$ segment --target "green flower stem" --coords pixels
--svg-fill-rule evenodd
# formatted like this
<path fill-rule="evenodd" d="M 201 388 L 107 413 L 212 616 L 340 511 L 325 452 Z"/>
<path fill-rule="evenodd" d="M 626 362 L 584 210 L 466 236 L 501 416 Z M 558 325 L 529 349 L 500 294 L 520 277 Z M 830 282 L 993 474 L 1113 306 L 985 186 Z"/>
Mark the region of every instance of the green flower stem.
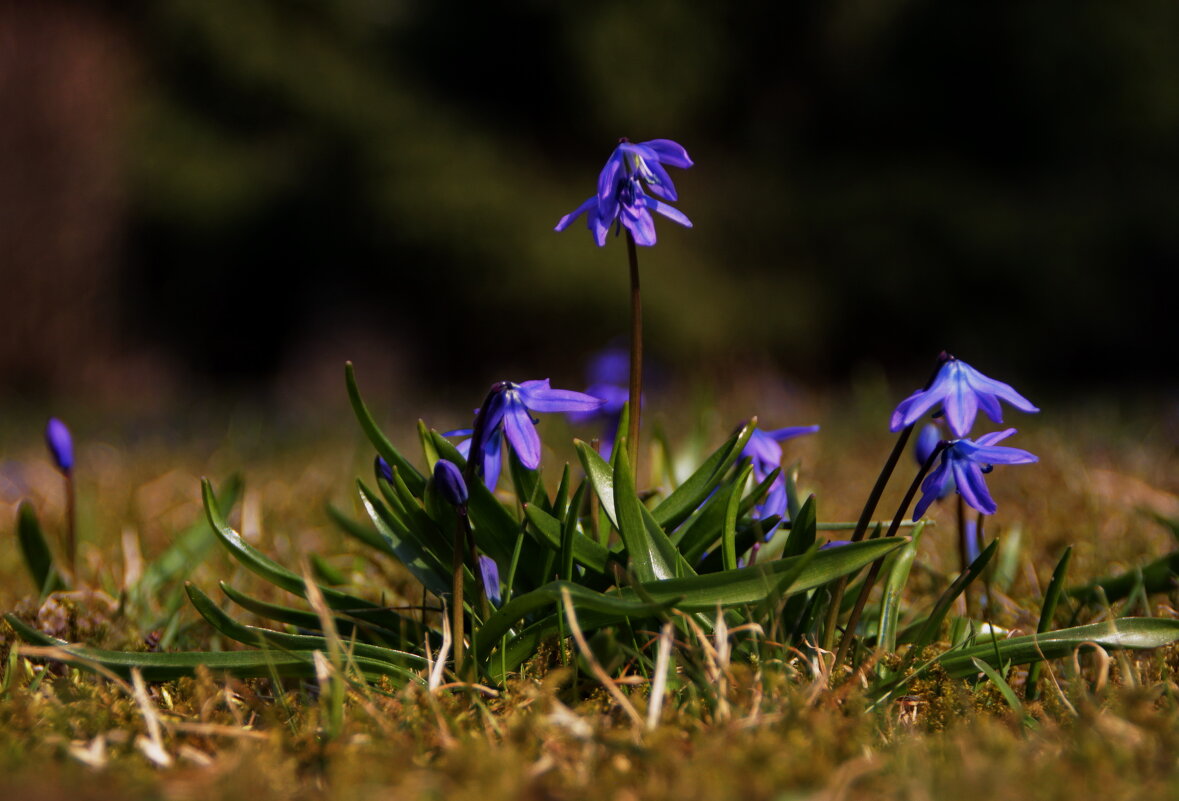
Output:
<path fill-rule="evenodd" d="M 464 615 L 463 608 L 464 578 L 463 569 L 465 562 L 465 534 L 461 519 L 455 525 L 453 560 L 452 601 L 452 615 L 453 661 L 456 676 L 461 675 L 464 656 Z M 476 450 L 473 446 L 472 451 Z"/>
<path fill-rule="evenodd" d="M 854 631 L 884 561 L 883 557 L 872 563 L 855 604 L 850 614 L 832 668 L 841 664 L 847 653 L 854 635 Z M 916 474 L 895 515 L 885 536 L 887 538 L 895 536 L 908 509 L 920 487 L 921 483 L 945 448 L 945 443 L 941 442 L 934 449 Z"/>
<path fill-rule="evenodd" d="M 639 467 L 638 456 L 642 384 L 642 312 L 639 270 L 636 244 L 632 233 L 627 230 L 627 241 L 631 294 L 631 331 L 629 377 L 629 421 L 627 443 L 628 457 L 637 480 Z"/>
<path fill-rule="evenodd" d="M 76 490 L 71 470 L 65 474 L 66 506 L 66 559 L 70 576 L 76 587 L 81 585 L 76 570 L 77 539 L 76 532 L 77 513 L 76 508 Z"/>
<path fill-rule="evenodd" d="M 901 431 L 891 452 L 869 495 L 853 533 L 850 538 L 851 543 L 862 541 L 884 490 L 906 446 L 914 426 L 910 425 Z M 829 651 L 834 647 L 835 635 L 839 612 L 850 577 L 845 575 L 837 581 L 828 608 L 824 631 L 823 649 Z"/>

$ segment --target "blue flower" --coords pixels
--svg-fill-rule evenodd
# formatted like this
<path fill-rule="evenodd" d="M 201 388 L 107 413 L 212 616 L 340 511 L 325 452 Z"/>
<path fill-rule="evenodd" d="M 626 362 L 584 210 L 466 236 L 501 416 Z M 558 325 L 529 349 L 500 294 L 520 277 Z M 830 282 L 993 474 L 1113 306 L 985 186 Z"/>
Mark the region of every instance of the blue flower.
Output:
<path fill-rule="evenodd" d="M 819 431 L 819 425 L 788 427 L 770 431 L 754 430 L 741 455 L 751 459 L 754 482 L 760 483 L 765 480 L 773 470 L 780 467 L 782 456 L 781 442 L 802 435 Z M 786 519 L 788 502 L 785 480 L 781 473 L 772 483 L 763 502 L 755 507 L 753 516 L 757 519 L 774 516 Z"/>
<path fill-rule="evenodd" d="M 73 446 L 71 434 L 65 423 L 56 418 L 49 418 L 45 432 L 46 442 L 52 457 L 58 469 L 67 476 L 71 473 L 74 462 Z"/>
<path fill-rule="evenodd" d="M 499 606 L 501 600 L 500 581 L 497 563 L 490 557 L 486 555 L 478 555 L 478 562 L 480 575 L 485 593 L 489 601 L 495 606 Z"/>
<path fill-rule="evenodd" d="M 1002 414 L 999 401 L 1003 400 L 1025 412 L 1039 412 L 1038 408 L 1007 384 L 990 379 L 969 365 L 953 357 L 948 357 L 927 389 L 919 390 L 900 403 L 892 415 L 890 428 L 894 433 L 913 424 L 924 414 L 941 402 L 949 426 L 956 437 L 965 437 L 970 431 L 978 410 L 982 409 L 994 423 L 1002 423 Z"/>
<path fill-rule="evenodd" d="M 449 503 L 465 514 L 465 509 L 468 499 L 468 489 L 459 468 L 451 461 L 444 459 L 439 459 L 436 463 L 433 473 L 435 485 L 442 497 Z"/>
<path fill-rule="evenodd" d="M 630 231 L 637 245 L 650 246 L 657 241 L 651 210 L 687 227 L 692 227 L 691 221 L 681 212 L 659 199 L 674 201 L 679 197 L 663 164 L 686 169 L 694 164 L 683 147 L 671 140 L 657 139 L 635 144 L 623 139 L 612 153 L 599 176 L 597 194 L 589 198 L 576 209 L 560 219 L 554 230 L 563 231 L 582 214 L 586 215 L 587 226 L 599 246 L 604 246 L 609 228 L 616 222 Z M 645 190 L 649 190 L 655 197 L 648 195 Z"/>
<path fill-rule="evenodd" d="M 996 464 L 1008 465 L 1034 463 L 1038 461 L 1038 457 L 1025 450 L 995 444 L 1016 432 L 1014 428 L 1003 431 L 988 433 L 975 440 L 961 439 L 951 441 L 943 451 L 938 466 L 926 477 L 921 486 L 922 496 L 914 509 L 913 520 L 920 519 L 933 501 L 942 495 L 949 481 L 953 480 L 958 492 L 969 506 L 984 514 L 994 514 L 997 508 L 986 486 L 983 476 Z"/>
<path fill-rule="evenodd" d="M 943 438 L 941 431 L 937 424 L 931 422 L 922 427 L 917 436 L 914 443 L 914 455 L 919 466 L 923 466 L 930 457 Z M 955 483 L 952 475 L 947 478 L 937 499 L 945 498 L 955 490 Z"/>
<path fill-rule="evenodd" d="M 482 426 L 483 436 L 479 450 L 482 455 L 482 467 L 485 485 L 494 490 L 501 468 L 501 444 L 504 436 L 522 463 L 527 469 L 536 469 L 540 464 L 541 444 L 531 413 L 574 412 L 592 412 L 604 404 L 603 399 L 571 390 L 551 389 L 548 378 L 517 383 L 504 381 L 495 386 L 485 409 L 481 409 L 477 414 L 486 416 Z M 470 440 L 457 446 L 464 457 L 470 458 L 471 444 Z M 448 432 L 447 435 L 471 435 L 475 429 Z"/>

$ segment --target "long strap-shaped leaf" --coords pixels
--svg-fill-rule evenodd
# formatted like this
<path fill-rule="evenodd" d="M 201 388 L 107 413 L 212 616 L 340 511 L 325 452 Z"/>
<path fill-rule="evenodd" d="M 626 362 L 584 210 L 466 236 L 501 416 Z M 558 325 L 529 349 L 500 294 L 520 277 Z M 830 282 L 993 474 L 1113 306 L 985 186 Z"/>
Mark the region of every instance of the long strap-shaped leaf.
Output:
<path fill-rule="evenodd" d="M 198 588 L 190 583 L 185 588 L 191 602 L 201 616 L 216 629 L 232 639 L 245 644 L 263 647 L 271 646 L 284 650 L 318 650 L 328 652 L 326 637 L 313 635 L 291 634 L 242 624 L 236 621 L 222 610 L 205 594 Z M 427 660 L 418 655 L 361 642 L 345 642 L 340 645 L 355 655 L 369 658 L 405 668 L 427 668 Z M 403 677 L 412 681 L 419 679 L 412 670 L 405 670 Z"/>
<path fill-rule="evenodd" d="M 22 501 L 18 509 L 17 538 L 29 573 L 42 597 L 54 591 L 67 589 L 68 585 L 57 569 L 32 504 L 27 501 Z"/>
<path fill-rule="evenodd" d="M 417 470 L 392 444 L 380 429 L 361 397 L 356 380 L 352 362 L 347 362 L 345 366 L 345 375 L 347 392 L 354 412 L 362 428 L 377 452 L 392 465 L 400 470 L 406 483 L 414 494 L 420 496 L 425 487 L 426 480 Z"/>
<path fill-rule="evenodd" d="M 61 657 L 46 657 L 86 667 L 97 664 L 124 678 L 129 677 L 133 668 L 138 668 L 147 681 L 165 681 L 193 675 L 200 666 L 217 673 L 225 673 L 241 678 L 263 678 L 276 674 L 281 677 L 314 678 L 316 674 L 313 651 L 285 651 L 263 650 L 220 652 L 175 652 L 153 653 L 113 651 L 74 645 L 44 634 L 29 626 L 14 615 L 8 614 L 4 617 L 23 640 L 34 645 L 57 648 L 61 653 Z M 365 678 L 374 680 L 389 675 L 395 682 L 404 680 L 404 668 L 363 657 L 355 657 L 350 661 Z"/>
<path fill-rule="evenodd" d="M 672 530 L 697 509 L 719 483 L 726 471 L 736 462 L 756 427 L 756 420 L 751 420 L 711 455 L 694 473 L 652 511 L 653 516 L 664 530 Z"/>
<path fill-rule="evenodd" d="M 306 597 L 306 589 L 302 578 L 278 564 L 249 545 L 225 520 L 220 511 L 210 482 L 206 478 L 201 482 L 206 513 L 217 536 L 235 558 L 244 566 L 279 587 L 302 597 Z M 399 630 L 404 619 L 396 613 L 367 601 L 328 587 L 319 587 L 327 605 L 331 608 L 394 630 Z"/>
<path fill-rule="evenodd" d="M 975 675 L 978 671 L 972 660 L 978 659 L 996 668 L 1002 663 L 1017 665 L 1070 656 L 1079 647 L 1087 643 L 1093 643 L 1107 649 L 1154 649 L 1179 641 L 1179 620 L 1156 618 L 1123 618 L 1040 634 L 1027 635 L 993 642 L 988 638 L 974 646 L 951 651 L 938 658 L 940 664 L 951 676 L 960 677 Z"/>
<path fill-rule="evenodd" d="M 232 601 L 244 609 L 268 620 L 291 625 L 311 631 L 319 631 L 322 624 L 318 616 L 312 611 L 298 609 L 268 602 L 255 598 L 222 581 L 219 586 L 223 593 Z M 404 639 L 401 634 L 369 622 L 336 615 L 333 619 L 338 631 L 343 635 L 349 637 L 355 636 L 363 641 L 395 648 L 404 647 Z"/>

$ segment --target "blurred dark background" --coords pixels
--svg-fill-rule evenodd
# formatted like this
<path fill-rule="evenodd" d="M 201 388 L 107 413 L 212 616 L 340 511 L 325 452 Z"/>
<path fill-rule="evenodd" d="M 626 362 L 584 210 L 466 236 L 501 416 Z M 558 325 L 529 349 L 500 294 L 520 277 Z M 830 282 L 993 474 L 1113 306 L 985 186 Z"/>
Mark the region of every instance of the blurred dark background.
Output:
<path fill-rule="evenodd" d="M 0 395 L 151 403 L 197 390 L 284 395 L 327 380 L 336 395 L 344 358 L 434 391 L 544 375 L 577 384 L 585 355 L 624 334 L 627 317 L 625 246 L 617 240 L 598 250 L 581 224 L 559 235 L 551 227 L 593 191 L 598 171 L 618 137 L 677 139 L 697 164 L 674 175 L 692 231 L 659 218 L 659 245 L 641 252 L 650 349 L 668 370 L 703 375 L 752 367 L 823 387 L 881 367 L 907 392 L 943 346 L 1033 395 L 1174 388 L 1179 339 L 1173 333 L 1179 247 L 1179 4 L 1171 2 L 912 0 L 708 3 L 606 0 L 588 4 L 349 0 L 160 0 L 104 3 L 0 2 Z"/>

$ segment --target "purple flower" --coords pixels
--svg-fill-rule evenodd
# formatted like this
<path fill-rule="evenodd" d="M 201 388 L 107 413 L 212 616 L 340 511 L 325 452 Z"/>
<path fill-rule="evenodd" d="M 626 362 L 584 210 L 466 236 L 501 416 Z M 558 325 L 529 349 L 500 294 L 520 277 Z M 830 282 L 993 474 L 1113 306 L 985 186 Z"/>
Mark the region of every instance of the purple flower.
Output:
<path fill-rule="evenodd" d="M 1038 457 L 1025 450 L 995 444 L 1016 432 L 1014 428 L 1003 431 L 988 433 L 975 440 L 961 439 L 951 441 L 943 451 L 938 466 L 926 477 L 921 486 L 922 496 L 914 509 L 913 520 L 920 519 L 934 500 L 941 496 L 949 481 L 953 479 L 958 492 L 969 506 L 984 514 L 994 514 L 997 508 L 986 486 L 983 476 L 996 464 L 1012 465 L 1038 462 Z"/>
<path fill-rule="evenodd" d="M 392 469 L 388 462 L 381 456 L 377 455 L 374 460 L 374 471 L 376 475 L 392 485 L 393 482 L 393 474 Z"/>
<path fill-rule="evenodd" d="M 504 381 L 495 386 L 485 409 L 481 409 L 477 414 L 486 416 L 482 427 L 483 435 L 479 450 L 484 458 L 482 466 L 485 484 L 492 489 L 496 486 L 501 466 L 501 433 L 507 440 L 522 464 L 529 469 L 536 469 L 540 464 L 541 444 L 531 413 L 572 412 L 591 412 L 603 405 L 604 401 L 590 395 L 570 390 L 551 389 L 548 378 L 517 383 Z M 471 444 L 469 440 L 457 446 L 464 457 L 470 458 Z M 448 435 L 473 434 L 473 430 L 449 431 Z"/>
<path fill-rule="evenodd" d="M 479 555 L 478 560 L 480 574 L 486 596 L 493 605 L 498 606 L 501 600 L 500 581 L 497 563 L 490 557 L 485 555 Z"/>
<path fill-rule="evenodd" d="M 1039 412 L 1038 408 L 1007 384 L 988 378 L 964 362 L 953 357 L 947 357 L 928 389 L 919 390 L 900 403 L 892 415 L 890 428 L 894 433 L 912 424 L 941 402 L 948 423 L 955 436 L 964 437 L 969 433 L 979 408 L 995 423 L 1002 423 L 1000 400 L 1006 401 L 1016 408 L 1026 412 Z"/>
<path fill-rule="evenodd" d="M 609 229 L 617 220 L 619 231 L 624 225 L 631 233 L 637 245 L 653 246 L 657 240 L 651 210 L 687 227 L 692 227 L 690 220 L 681 212 L 659 199 L 674 201 L 679 197 L 663 164 L 683 168 L 691 167 L 693 163 L 683 147 L 671 140 L 657 139 L 635 144 L 623 139 L 612 153 L 599 176 L 597 194 L 589 198 L 576 209 L 560 219 L 554 230 L 563 231 L 579 216 L 586 214 L 587 226 L 599 246 L 604 246 Z M 648 189 L 655 197 L 646 195 Z"/>
<path fill-rule="evenodd" d="M 782 456 L 781 442 L 802 435 L 819 431 L 819 425 L 788 427 L 770 431 L 754 430 L 743 451 L 741 456 L 751 458 L 754 481 L 759 483 L 765 480 L 774 469 L 780 467 Z M 763 502 L 754 508 L 754 517 L 758 519 L 773 516 L 786 517 L 788 504 L 786 486 L 783 476 L 780 474 L 772 483 Z M 767 536 L 772 535 L 772 529 Z"/>
<path fill-rule="evenodd" d="M 468 490 L 460 470 L 453 462 L 445 459 L 440 459 L 436 462 L 433 475 L 435 486 L 443 498 L 462 512 L 464 512 L 468 499 Z"/>
<path fill-rule="evenodd" d="M 47 423 L 45 434 L 46 442 L 56 466 L 63 474 L 67 475 L 71 473 L 74 461 L 72 438 L 68 427 L 60 420 L 56 418 L 50 418 Z"/>
<path fill-rule="evenodd" d="M 931 422 L 922 427 L 914 443 L 914 455 L 919 466 L 923 466 L 939 443 L 943 439 L 941 430 L 937 424 Z M 955 483 L 951 474 L 944 483 L 940 494 L 936 499 L 940 500 L 955 491 Z"/>

